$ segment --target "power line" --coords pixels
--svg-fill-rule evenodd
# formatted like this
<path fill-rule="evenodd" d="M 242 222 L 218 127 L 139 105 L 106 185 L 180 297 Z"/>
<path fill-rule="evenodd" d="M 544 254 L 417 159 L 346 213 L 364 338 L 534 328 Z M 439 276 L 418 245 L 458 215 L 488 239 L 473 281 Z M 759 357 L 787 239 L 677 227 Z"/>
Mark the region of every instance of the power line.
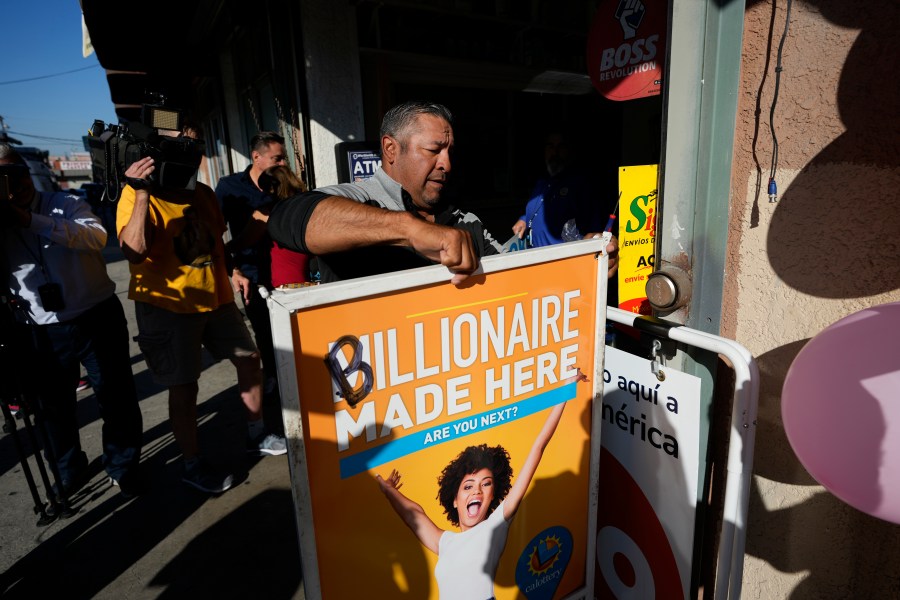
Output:
<path fill-rule="evenodd" d="M 9 130 L 8 133 L 15 135 L 49 141 L 72 143 L 82 143 L 82 140 L 69 139 L 63 138 L 50 137 L 17 132 Z"/>
<path fill-rule="evenodd" d="M 0 82 L 0 85 L 7 85 L 32 81 L 56 77 L 100 67 L 99 64 L 89 66 L 58 73 L 22 79 Z"/>

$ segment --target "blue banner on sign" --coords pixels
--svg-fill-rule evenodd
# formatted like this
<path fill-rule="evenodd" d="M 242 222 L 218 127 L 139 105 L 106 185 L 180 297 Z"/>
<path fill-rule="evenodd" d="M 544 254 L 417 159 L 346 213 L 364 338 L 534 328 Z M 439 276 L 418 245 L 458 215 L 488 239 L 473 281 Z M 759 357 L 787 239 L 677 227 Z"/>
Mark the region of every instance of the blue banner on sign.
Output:
<path fill-rule="evenodd" d="M 427 429 L 386 443 L 345 458 L 340 461 L 340 471 L 342 479 L 361 473 L 396 459 L 416 452 L 422 449 L 463 437 L 532 415 L 551 407 L 575 398 L 577 383 L 573 382 L 521 401 L 445 424 L 439 427 Z"/>

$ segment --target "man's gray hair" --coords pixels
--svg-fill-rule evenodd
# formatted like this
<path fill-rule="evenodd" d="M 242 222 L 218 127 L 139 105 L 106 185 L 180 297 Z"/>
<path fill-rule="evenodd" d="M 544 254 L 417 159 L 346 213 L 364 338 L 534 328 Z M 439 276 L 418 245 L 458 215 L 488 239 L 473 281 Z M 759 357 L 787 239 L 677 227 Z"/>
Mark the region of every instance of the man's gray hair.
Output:
<path fill-rule="evenodd" d="M 381 136 L 387 135 L 398 139 L 404 136 L 408 129 L 420 115 L 425 114 L 436 116 L 446 121 L 452 126 L 453 120 L 451 112 L 443 105 L 429 102 L 411 101 L 396 106 L 387 111 L 383 119 L 381 130 Z"/>

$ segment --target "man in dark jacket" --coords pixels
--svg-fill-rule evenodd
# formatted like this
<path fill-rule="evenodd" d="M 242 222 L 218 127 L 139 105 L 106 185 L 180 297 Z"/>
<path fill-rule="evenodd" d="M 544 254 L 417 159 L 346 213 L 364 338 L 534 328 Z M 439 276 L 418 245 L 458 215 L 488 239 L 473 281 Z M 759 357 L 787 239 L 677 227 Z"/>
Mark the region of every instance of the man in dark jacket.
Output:
<path fill-rule="evenodd" d="M 230 231 L 232 240 L 226 248 L 232 255 L 232 271 L 228 276 L 241 275 L 249 280 L 250 285 L 240 291 L 247 316 L 251 323 L 261 358 L 265 376 L 264 391 L 270 394 L 277 386 L 275 361 L 270 322 L 265 300 L 257 293 L 259 285 L 271 290 L 271 241 L 268 235 L 263 234 L 262 238 L 245 247 L 241 247 L 237 242 L 242 239 L 242 233 L 252 221 L 252 215 L 255 209 L 267 212 L 274 199 L 261 189 L 258 182 L 261 174 L 269 167 L 286 164 L 286 154 L 283 136 L 271 131 L 261 131 L 251 139 L 251 164 L 245 171 L 221 178 L 215 191 L 221 209 Z"/>

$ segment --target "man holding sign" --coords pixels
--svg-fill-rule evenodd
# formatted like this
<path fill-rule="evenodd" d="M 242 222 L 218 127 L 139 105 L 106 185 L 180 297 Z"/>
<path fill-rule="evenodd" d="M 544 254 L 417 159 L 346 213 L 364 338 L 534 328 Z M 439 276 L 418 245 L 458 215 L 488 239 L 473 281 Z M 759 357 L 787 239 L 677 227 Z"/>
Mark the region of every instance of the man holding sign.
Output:
<path fill-rule="evenodd" d="M 460 281 L 475 269 L 480 257 L 499 253 L 500 246 L 475 215 L 457 209 L 443 202 L 442 194 L 451 170 L 450 154 L 453 144 L 452 115 L 443 105 L 409 101 L 393 108 L 385 115 L 382 126 L 382 166 L 371 179 L 361 182 L 324 187 L 286 202 L 272 212 L 269 222 L 270 236 L 287 248 L 327 256 L 318 260 L 322 281 L 327 282 L 424 266 L 439 262 L 452 270 Z"/>
<path fill-rule="evenodd" d="M 588 505 L 590 498 L 590 413 L 595 389 L 568 381 L 582 364 L 599 374 L 603 349 L 598 346 L 599 296 L 605 293 L 605 262 L 596 256 L 602 243 L 572 245 L 489 261 L 478 284 L 456 287 L 433 281 L 432 269 L 418 269 L 368 285 L 321 286 L 271 297 L 274 329 L 294 355 L 283 363 L 286 383 L 296 382 L 296 391 L 286 395 L 296 437 L 293 472 L 308 474 L 293 481 L 304 564 L 318 565 L 308 578 L 310 597 L 388 597 L 435 598 L 449 587 L 464 597 L 543 598 L 569 594 L 587 584 L 592 555 Z M 456 284 L 474 272 L 482 256 L 497 253 L 492 239 L 477 218 L 443 204 L 453 138 L 448 112 L 437 105 L 407 104 L 387 112 L 382 135 L 383 166 L 369 182 L 336 186 L 291 198 L 269 216 L 270 235 L 281 244 L 324 256 L 323 281 L 378 274 L 438 262 L 452 270 Z M 491 557 L 490 564 L 469 569 L 458 559 L 476 554 L 452 549 L 473 542 Z M 434 465 L 449 465 L 442 476 L 440 504 L 421 501 L 433 494 Z M 346 577 L 346 552 L 349 547 L 367 557 Z M 425 536 L 396 534 L 402 523 L 426 526 Z M 443 533 L 441 509 L 455 505 L 455 513 Z M 457 585 L 461 570 L 478 591 Z M 482 494 L 465 489 L 476 474 Z"/>
<path fill-rule="evenodd" d="M 459 283 L 474 270 L 482 257 L 500 253 L 501 247 L 476 216 L 443 203 L 442 194 L 451 172 L 450 154 L 454 143 L 451 112 L 445 107 L 434 103 L 408 102 L 389 109 L 383 120 L 381 134 L 383 166 L 367 181 L 324 187 L 282 203 L 271 214 L 268 226 L 271 237 L 284 247 L 325 257 L 319 259 L 322 282 L 328 282 L 424 266 L 438 262 L 454 272 L 453 283 Z"/>

